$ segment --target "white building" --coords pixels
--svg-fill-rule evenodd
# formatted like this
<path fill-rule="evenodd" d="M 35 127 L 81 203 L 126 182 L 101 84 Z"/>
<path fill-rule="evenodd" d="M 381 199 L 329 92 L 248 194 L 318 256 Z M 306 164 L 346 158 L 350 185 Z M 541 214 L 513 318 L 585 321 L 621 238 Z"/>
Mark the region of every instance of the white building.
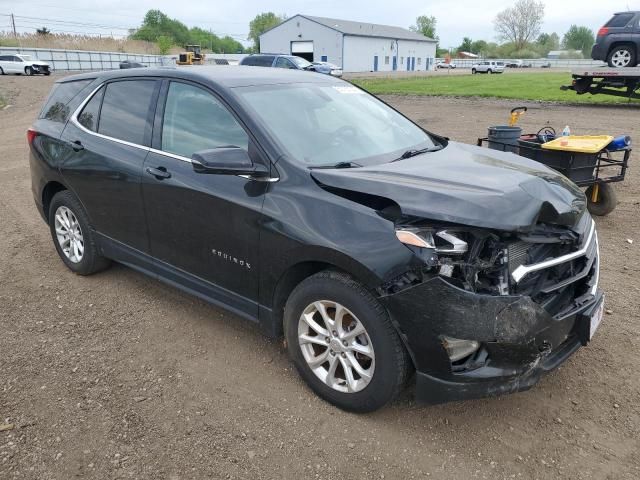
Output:
<path fill-rule="evenodd" d="M 436 41 L 404 28 L 398 27 L 319 17 L 298 14 L 260 35 L 260 53 L 294 54 L 310 61 L 327 61 L 341 67 L 346 72 L 430 70 L 434 68 L 436 53 Z"/>

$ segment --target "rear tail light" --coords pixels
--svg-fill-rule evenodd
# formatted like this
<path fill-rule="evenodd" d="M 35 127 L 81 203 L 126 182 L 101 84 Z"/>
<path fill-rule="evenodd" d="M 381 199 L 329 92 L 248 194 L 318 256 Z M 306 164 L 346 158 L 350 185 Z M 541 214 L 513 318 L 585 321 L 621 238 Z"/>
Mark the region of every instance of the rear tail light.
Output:
<path fill-rule="evenodd" d="M 607 27 L 603 27 L 601 28 L 600 28 L 597 35 L 598 37 L 602 36 L 606 36 L 609 32 L 609 28 Z"/>
<path fill-rule="evenodd" d="M 27 130 L 27 136 L 28 144 L 31 145 L 37 135 L 37 132 L 31 128 Z"/>

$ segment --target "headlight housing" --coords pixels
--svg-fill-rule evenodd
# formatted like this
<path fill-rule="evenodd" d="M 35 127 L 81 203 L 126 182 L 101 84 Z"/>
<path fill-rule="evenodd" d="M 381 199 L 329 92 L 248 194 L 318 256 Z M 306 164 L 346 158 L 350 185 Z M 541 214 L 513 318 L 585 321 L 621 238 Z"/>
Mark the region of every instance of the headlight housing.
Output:
<path fill-rule="evenodd" d="M 509 287 L 506 244 L 499 235 L 488 230 L 476 228 L 451 225 L 441 226 L 424 226 L 414 225 L 398 225 L 395 232 L 397 239 L 415 253 L 424 263 L 426 273 L 439 275 L 460 288 L 479 293 L 489 293 L 495 295 L 504 295 L 509 293 Z"/>

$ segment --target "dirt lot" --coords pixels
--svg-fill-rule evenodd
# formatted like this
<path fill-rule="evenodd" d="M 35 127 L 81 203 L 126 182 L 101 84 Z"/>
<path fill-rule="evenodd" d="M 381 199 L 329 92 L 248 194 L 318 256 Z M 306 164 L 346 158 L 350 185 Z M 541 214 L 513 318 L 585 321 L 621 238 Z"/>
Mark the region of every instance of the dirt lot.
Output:
<path fill-rule="evenodd" d="M 36 212 L 31 194 L 25 133 L 55 78 L 0 77 L 0 93 L 14 106 L 0 111 L 0 423 L 14 425 L 14 429 L 0 432 L 0 478 L 63 479 L 77 478 L 283 478 L 592 479 L 635 479 L 640 477 L 640 219 L 640 169 L 632 168 L 626 183 L 618 186 L 620 205 L 609 217 L 597 219 L 602 251 L 601 285 L 607 293 L 608 315 L 591 345 L 577 352 L 568 362 L 528 392 L 497 398 L 431 407 L 416 405 L 409 389 L 398 402 L 377 413 L 364 416 L 343 413 L 314 397 L 292 370 L 280 342 L 267 341 L 251 324 L 119 265 L 88 279 L 71 274 L 57 257 L 48 230 Z M 468 143 L 484 133 L 486 125 L 505 122 L 512 101 L 398 97 L 386 99 L 430 129 Z M 639 108 L 579 107 L 532 104 L 522 123 L 530 131 L 549 121 L 561 130 L 568 123 L 575 133 L 629 133 L 640 141 Z"/>

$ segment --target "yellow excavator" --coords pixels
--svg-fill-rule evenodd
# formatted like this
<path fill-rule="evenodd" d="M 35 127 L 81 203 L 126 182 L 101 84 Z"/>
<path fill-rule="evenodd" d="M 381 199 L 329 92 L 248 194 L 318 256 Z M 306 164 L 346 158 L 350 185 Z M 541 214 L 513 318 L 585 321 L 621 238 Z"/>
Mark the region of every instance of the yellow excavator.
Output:
<path fill-rule="evenodd" d="M 177 65 L 204 65 L 205 61 L 205 54 L 201 52 L 201 45 L 186 45 L 185 49 L 186 51 L 180 53 L 176 62 Z"/>

